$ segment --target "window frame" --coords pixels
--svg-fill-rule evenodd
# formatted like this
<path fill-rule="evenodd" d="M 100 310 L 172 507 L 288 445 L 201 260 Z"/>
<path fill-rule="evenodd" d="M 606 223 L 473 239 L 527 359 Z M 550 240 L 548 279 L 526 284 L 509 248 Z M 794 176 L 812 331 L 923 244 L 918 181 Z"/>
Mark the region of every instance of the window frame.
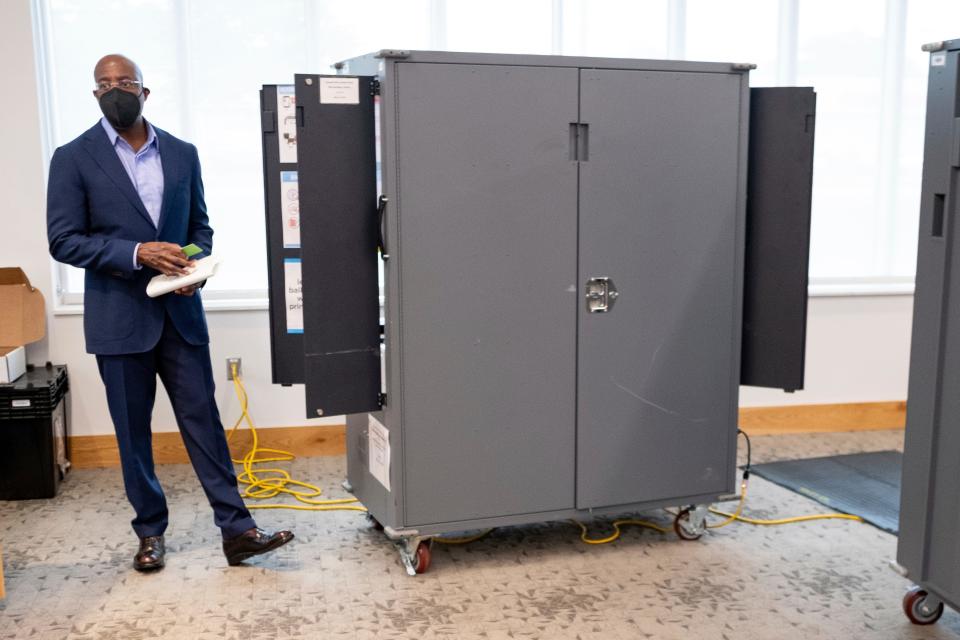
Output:
<path fill-rule="evenodd" d="M 879 159 L 882 176 L 887 177 L 897 174 L 897 150 L 903 114 L 902 103 L 902 74 L 904 63 L 908 0 L 889 0 L 885 3 L 884 54 L 881 81 L 883 137 Z M 44 156 L 44 180 L 46 184 L 55 141 L 59 139 L 55 115 L 59 103 L 51 28 L 50 0 L 31 0 L 38 97 L 40 105 L 41 143 Z M 811 277 L 808 290 L 811 297 L 877 295 L 913 295 L 913 277 L 899 276 L 861 277 L 837 276 L 833 277 Z M 799 53 L 799 9 L 801 0 L 778 0 L 778 34 L 777 85 L 796 84 Z M 880 180 L 874 187 L 874 197 L 881 203 L 879 225 L 874 241 L 874 260 L 880 260 L 894 253 L 891 236 L 895 222 L 896 180 Z M 267 310 L 268 306 L 268 290 L 217 290 L 212 288 L 203 294 L 205 310 L 213 311 Z M 687 34 L 687 0 L 662 0 L 668 3 L 667 33 L 669 58 L 685 59 Z M 67 290 L 68 266 L 51 259 L 53 284 L 56 297 L 53 307 L 55 315 L 83 314 L 82 292 Z M 174 0 L 173 5 L 181 28 L 177 40 L 177 65 L 185 81 L 184 96 L 189 96 L 194 85 L 189 63 L 189 0 Z M 551 0 L 549 17 L 552 37 L 551 49 L 553 54 L 563 54 L 566 48 L 563 39 L 565 20 L 576 12 L 569 10 L 577 0 Z M 447 0 L 430 0 L 430 42 L 437 49 L 445 49 L 447 28 Z M 193 125 L 183 100 L 184 125 L 188 134 Z M 306 3 L 307 18 L 316 16 L 312 3 Z M 311 24 L 307 28 L 314 31 L 317 25 Z"/>

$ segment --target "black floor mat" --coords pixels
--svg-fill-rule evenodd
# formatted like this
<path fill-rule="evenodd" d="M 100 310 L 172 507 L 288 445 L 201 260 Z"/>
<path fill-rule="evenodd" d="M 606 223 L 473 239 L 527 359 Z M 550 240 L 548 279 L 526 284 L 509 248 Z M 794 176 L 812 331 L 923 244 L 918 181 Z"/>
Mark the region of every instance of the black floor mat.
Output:
<path fill-rule="evenodd" d="M 898 533 L 898 525 L 902 453 L 895 451 L 876 452 L 783 461 L 753 465 L 752 472 L 757 475 L 816 501 L 834 510 L 859 516 L 879 528 L 894 534 Z"/>

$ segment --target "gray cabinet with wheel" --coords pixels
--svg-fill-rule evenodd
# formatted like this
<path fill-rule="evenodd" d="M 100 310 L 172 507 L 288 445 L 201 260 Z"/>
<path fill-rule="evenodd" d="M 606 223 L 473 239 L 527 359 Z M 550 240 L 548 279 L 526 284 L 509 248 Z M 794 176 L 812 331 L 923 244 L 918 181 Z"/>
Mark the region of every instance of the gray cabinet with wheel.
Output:
<path fill-rule="evenodd" d="M 361 79 L 359 105 L 348 95 L 337 113 L 363 116 L 366 101 L 377 111 L 377 147 L 379 187 L 359 194 L 378 229 L 358 259 L 367 275 L 378 243 L 383 263 L 383 379 L 351 378 L 365 390 L 379 383 L 382 395 L 340 393 L 341 380 L 311 384 L 311 359 L 370 350 L 366 346 L 337 350 L 331 342 L 306 358 L 308 416 L 329 415 L 325 401 L 347 413 L 348 485 L 399 546 L 408 571 L 424 570 L 432 537 L 448 532 L 712 502 L 734 491 L 739 383 L 795 389 L 802 385 L 803 320 L 795 317 L 805 310 L 814 95 L 811 89 L 778 88 L 760 95 L 748 86 L 749 65 L 715 63 L 399 51 L 384 51 L 339 64 L 340 79 Z M 310 199 L 344 189 L 350 157 L 311 173 L 314 156 L 338 152 L 309 129 L 324 126 L 322 76 L 297 76 L 300 198 L 303 221 L 305 344 L 329 335 L 320 308 L 336 309 L 337 299 L 307 301 L 324 279 L 351 271 L 342 254 L 328 271 L 310 266 L 311 217 L 337 217 L 339 209 Z M 796 320 L 787 331 L 760 311 L 745 321 L 745 296 L 751 295 Z M 763 359 L 781 358 L 788 344 L 799 357 L 784 358 L 791 382 L 763 373 Z M 679 524 L 686 538 L 701 534 L 705 508 L 687 511 Z M 753 346 L 755 369 L 741 373 L 743 345 Z M 803 263 L 802 277 L 774 277 Z M 774 334 L 784 348 L 757 346 Z M 769 156 L 751 171 L 749 158 Z M 775 153 L 787 144 L 796 154 Z"/>
<path fill-rule="evenodd" d="M 960 174 L 960 39 L 925 45 L 930 54 L 925 143 L 915 297 L 897 561 L 917 587 L 908 592 L 903 601 L 905 614 L 916 624 L 930 624 L 938 619 L 945 603 L 956 609 L 960 604 L 960 544 L 956 533 L 960 516 L 960 474 L 956 471 L 960 452 L 960 366 L 960 253 L 957 249 L 960 232 L 957 222 Z"/>

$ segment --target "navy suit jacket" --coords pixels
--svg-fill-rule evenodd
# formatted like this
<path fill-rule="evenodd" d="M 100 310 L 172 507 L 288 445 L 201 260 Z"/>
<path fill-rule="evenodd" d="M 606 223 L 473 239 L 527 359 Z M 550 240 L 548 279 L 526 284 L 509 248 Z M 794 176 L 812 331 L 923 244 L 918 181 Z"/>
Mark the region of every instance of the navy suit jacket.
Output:
<path fill-rule="evenodd" d="M 147 282 L 159 272 L 146 267 L 135 269 L 133 255 L 137 243 L 160 241 L 186 245 L 192 242 L 210 254 L 213 232 L 208 223 L 197 148 L 155 127 L 161 159 L 164 185 L 159 225 L 155 226 L 100 122 L 80 136 L 56 150 L 52 159 L 48 178 L 47 223 L 50 253 L 56 260 L 85 270 L 84 325 L 87 352 L 100 355 L 143 353 L 152 349 L 159 340 L 167 314 L 185 341 L 196 346 L 208 343 L 208 333 L 199 292 L 192 296 L 169 294 L 151 299 L 145 293 Z"/>

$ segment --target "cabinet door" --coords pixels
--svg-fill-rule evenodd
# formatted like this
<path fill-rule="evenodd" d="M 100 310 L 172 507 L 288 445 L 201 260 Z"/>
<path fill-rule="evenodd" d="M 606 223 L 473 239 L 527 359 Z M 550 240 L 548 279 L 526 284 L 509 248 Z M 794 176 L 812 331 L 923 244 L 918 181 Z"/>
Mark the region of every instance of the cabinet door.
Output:
<path fill-rule="evenodd" d="M 410 526 L 572 508 L 574 499 L 577 183 L 576 162 L 570 158 L 570 123 L 577 122 L 577 69 L 487 65 L 398 63 L 396 76 L 398 188 L 396 213 L 400 239 L 389 266 L 400 269 L 402 408 L 406 523 Z"/>
<path fill-rule="evenodd" d="M 796 391 L 803 388 L 805 355 L 808 275 L 815 110 L 816 96 L 812 88 L 796 87 L 751 88 L 748 183 L 741 374 L 740 384 Z"/>
<path fill-rule="evenodd" d="M 581 70 L 580 156 L 577 507 L 588 508 L 718 494 L 733 489 L 742 301 L 746 78 L 738 74 L 609 70 Z"/>
<path fill-rule="evenodd" d="M 376 161 L 375 156 L 373 77 L 295 75 L 298 129 L 298 167 L 301 241 L 306 417 L 310 418 L 380 410 L 380 353 L 377 263 Z"/>

